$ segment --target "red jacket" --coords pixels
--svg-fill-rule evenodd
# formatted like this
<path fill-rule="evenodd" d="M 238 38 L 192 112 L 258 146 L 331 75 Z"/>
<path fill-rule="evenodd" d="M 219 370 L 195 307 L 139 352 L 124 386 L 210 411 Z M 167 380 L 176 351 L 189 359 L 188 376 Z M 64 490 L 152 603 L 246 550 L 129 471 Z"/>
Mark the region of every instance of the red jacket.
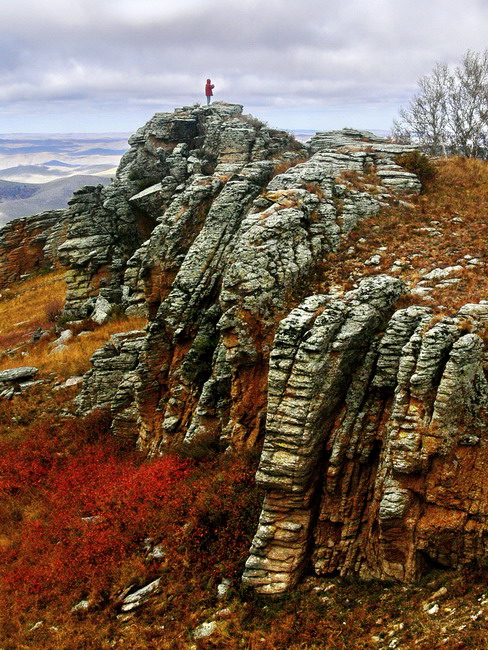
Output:
<path fill-rule="evenodd" d="M 205 94 L 208 98 L 208 96 L 213 96 L 213 94 L 212 90 L 214 87 L 214 85 L 212 84 L 210 79 L 207 79 L 206 85 L 205 88 Z"/>

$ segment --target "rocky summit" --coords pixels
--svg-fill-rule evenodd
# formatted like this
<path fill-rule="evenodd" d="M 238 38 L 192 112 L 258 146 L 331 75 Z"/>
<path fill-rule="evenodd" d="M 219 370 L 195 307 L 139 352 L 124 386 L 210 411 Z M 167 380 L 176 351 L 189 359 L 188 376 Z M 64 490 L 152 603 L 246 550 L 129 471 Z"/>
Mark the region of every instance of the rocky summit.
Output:
<path fill-rule="evenodd" d="M 65 229 L 55 260 L 67 268 L 66 321 L 88 318 L 102 324 L 115 310 L 144 315 L 150 320 L 146 330 L 116 334 L 95 354 L 76 401 L 81 415 L 102 407 L 111 411 L 112 431 L 150 454 L 197 442 L 233 449 L 257 449 L 262 454 L 256 480 L 265 493 L 261 516 L 243 575 L 243 583 L 263 593 L 281 593 L 295 586 L 306 569 L 319 575 L 337 574 L 412 582 L 430 567 L 455 568 L 485 559 L 488 551 L 486 409 L 488 402 L 486 340 L 488 301 L 465 305 L 459 312 L 433 319 L 432 307 L 408 303 L 410 288 L 397 276 L 380 273 L 357 279 L 346 292 L 331 286 L 319 294 L 310 289 L 316 272 L 359 225 L 420 193 L 420 180 L 398 162 L 414 148 L 390 143 L 368 132 L 351 129 L 318 134 L 305 144 L 242 113 L 241 105 L 216 103 L 157 114 L 132 137 L 112 185 L 80 189 L 56 224 L 48 221 L 47 234 Z M 10 277 L 5 260 L 19 258 L 19 241 L 10 234 L 26 226 L 20 223 L 0 230 L 0 243 L 6 250 L 0 277 Z"/>

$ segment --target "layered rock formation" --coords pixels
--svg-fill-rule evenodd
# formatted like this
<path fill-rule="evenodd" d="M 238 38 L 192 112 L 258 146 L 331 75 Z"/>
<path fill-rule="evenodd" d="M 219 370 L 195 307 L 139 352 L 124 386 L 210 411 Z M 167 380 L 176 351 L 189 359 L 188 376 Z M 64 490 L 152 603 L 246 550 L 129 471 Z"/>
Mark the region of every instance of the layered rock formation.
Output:
<path fill-rule="evenodd" d="M 62 250 L 71 261 L 67 311 L 83 317 L 102 298 L 112 301 L 124 296 L 128 312 L 145 311 L 152 322 L 145 340 L 141 342 L 140 377 L 127 397 L 127 412 L 119 401 L 114 427 L 139 431 L 139 444 L 155 452 L 177 437 L 190 441 L 211 434 L 236 444 L 252 444 L 263 431 L 266 408 L 266 367 L 278 316 L 284 314 L 295 296 L 306 292 L 306 280 L 326 253 L 335 250 L 358 221 L 378 213 L 390 190 L 384 185 L 375 193 L 356 191 L 339 178 L 343 172 L 363 173 L 393 168 L 405 179 L 404 191 L 420 188 L 415 176 L 403 170 L 383 150 L 375 152 L 364 132 L 357 132 L 356 146 L 345 152 L 343 142 L 332 146 L 313 140 L 311 156 L 286 133 L 274 131 L 241 114 L 241 107 L 215 104 L 207 108 L 196 108 L 156 116 L 132 140 L 132 149 L 123 160 L 114 185 L 102 191 L 96 205 L 109 193 L 123 203 L 124 229 L 131 213 L 135 225 L 135 205 L 156 223 L 148 239 L 125 262 L 124 285 L 113 285 L 123 266 L 117 239 L 123 235 L 108 236 L 118 222 L 118 213 L 110 212 L 111 225 L 104 234 L 75 238 L 77 224 L 87 228 L 88 218 L 81 211 Z M 143 170 L 155 169 L 164 176 L 153 186 L 126 199 Z M 86 409 L 105 399 L 90 388 L 100 380 L 89 380 L 79 402 Z M 110 351 L 103 367 L 98 363 L 93 374 L 110 373 L 114 358 Z M 93 223 L 106 221 L 96 207 L 90 212 Z M 117 183 L 124 184 L 124 198 L 116 194 Z M 184 143 L 175 144 L 177 138 L 186 138 Z M 141 157 L 147 164 L 138 167 Z"/>
<path fill-rule="evenodd" d="M 460 314 L 434 322 L 427 307 L 397 308 L 397 302 L 409 289 L 399 280 L 381 274 L 364 280 L 353 292 L 310 295 L 309 280 L 358 223 L 421 188 L 417 178 L 397 165 L 394 158 L 406 149 L 353 129 L 317 135 L 306 146 L 242 114 L 242 106 L 215 103 L 209 107 L 188 107 L 171 114 L 158 114 L 133 136 L 114 183 L 109 188 L 86 188 L 75 195 L 70 206 L 71 224 L 60 254 L 69 271 L 66 315 L 76 318 L 107 312 L 117 304 L 128 312 L 148 315 L 148 331 L 119 334 L 95 354 L 77 403 L 82 414 L 98 407 L 111 409 L 114 434 L 132 438 L 141 450 L 156 454 L 176 443 L 202 441 L 239 449 L 264 444 L 257 481 L 267 492 L 243 581 L 263 592 L 274 593 L 293 587 L 307 566 L 321 574 L 338 572 L 412 581 L 429 564 L 452 567 L 487 556 L 487 496 L 481 476 L 486 464 L 486 417 L 485 332 L 488 304 L 468 305 Z"/>
<path fill-rule="evenodd" d="M 398 280 L 382 276 L 363 281 L 358 289 L 337 300 L 328 296 L 311 296 L 280 323 L 270 359 L 267 428 L 257 481 L 267 491 L 259 524 L 243 580 L 264 593 L 278 593 L 294 585 L 309 562 L 317 574 L 358 574 L 365 578 L 413 580 L 427 567 L 440 566 L 454 568 L 467 561 L 484 561 L 488 548 L 488 487 L 484 478 L 488 459 L 486 438 L 488 387 L 483 336 L 488 318 L 488 304 L 465 307 L 457 318 L 445 318 L 432 324 L 430 309 L 416 306 L 396 311 L 388 318 L 388 312 L 402 288 Z"/>
<path fill-rule="evenodd" d="M 66 235 L 67 225 L 69 217 L 66 210 L 53 210 L 13 220 L 0 228 L 0 289 L 19 280 L 24 275 L 34 271 L 52 267 L 58 265 L 58 250 Z"/>
<path fill-rule="evenodd" d="M 71 223 L 67 239 L 60 251 L 65 265 L 70 267 L 65 313 L 74 318 L 89 316 L 94 308 L 97 297 L 101 296 L 112 304 L 120 304 L 128 296 L 120 289 L 124 284 L 135 294 L 130 302 L 141 303 L 139 291 L 143 285 L 150 286 L 154 295 L 148 301 L 158 304 L 168 285 L 167 275 L 174 274 L 204 220 L 210 206 L 231 176 L 248 164 L 288 153 L 293 158 L 297 144 L 289 134 L 270 129 L 253 119 L 242 115 L 242 105 L 215 104 L 210 107 L 186 107 L 171 113 L 157 114 L 129 140 L 130 149 L 122 158 L 114 182 L 107 188 L 89 188 L 76 193 L 71 202 Z M 149 238 L 157 226 L 152 245 L 139 249 Z M 156 246 L 157 257 L 151 256 Z M 160 245 L 168 249 L 159 251 Z"/>

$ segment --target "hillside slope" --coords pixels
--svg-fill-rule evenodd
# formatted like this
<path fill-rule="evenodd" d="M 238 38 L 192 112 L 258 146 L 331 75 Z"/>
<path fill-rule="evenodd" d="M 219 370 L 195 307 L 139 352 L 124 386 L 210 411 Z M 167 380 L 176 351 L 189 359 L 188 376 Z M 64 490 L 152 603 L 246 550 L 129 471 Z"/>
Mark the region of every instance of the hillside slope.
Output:
<path fill-rule="evenodd" d="M 132 137 L 113 184 L 76 192 L 63 218 L 66 230 L 56 255 L 66 267 L 67 298 L 59 322 L 70 328 L 55 344 L 63 355 L 82 347 L 88 328 L 108 327 L 119 315 L 148 320 L 148 327 L 115 334 L 94 354 L 76 399 L 77 417 L 49 425 L 48 433 L 27 431 L 46 458 L 40 468 L 22 445 L 17 449 L 38 487 L 32 494 L 19 490 L 27 514 L 46 498 L 51 506 L 18 532 L 5 529 L 10 590 L 25 572 L 16 607 L 25 612 L 25 602 L 51 621 L 62 618 L 62 635 L 40 630 L 37 642 L 61 643 L 70 627 L 69 607 L 86 599 L 82 643 L 101 621 L 110 644 L 137 648 L 143 636 L 157 647 L 188 647 L 202 621 L 212 630 L 208 647 L 238 647 L 243 638 L 249 647 L 461 647 L 486 641 L 486 595 L 482 589 L 488 551 L 487 420 L 487 261 L 488 166 L 482 161 L 455 159 L 430 162 L 416 152 L 354 129 L 318 134 L 305 146 L 243 114 L 241 106 L 216 103 L 209 107 L 187 107 L 155 116 Z M 45 388 L 50 387 L 49 360 L 34 341 L 10 345 L 4 367 L 26 364 L 41 368 Z M 19 422 L 36 427 L 30 416 L 21 415 L 22 388 L 6 388 L 17 410 L 9 420 L 9 436 L 19 436 Z M 9 506 L 14 510 L 19 486 L 7 467 Z M 89 427 L 98 433 L 92 462 L 86 455 Z M 5 256 L 18 257 L 19 243 L 13 238 L 5 243 Z M 261 595 L 289 594 L 300 585 L 298 593 L 265 603 Z M 147 586 L 147 614 L 130 613 L 143 605 Z M 110 610 L 120 617 L 109 631 Z M 51 566 L 62 567 L 54 581 Z M 26 639 L 27 621 L 18 624 Z M 63 602 L 58 614 L 48 607 Z"/>

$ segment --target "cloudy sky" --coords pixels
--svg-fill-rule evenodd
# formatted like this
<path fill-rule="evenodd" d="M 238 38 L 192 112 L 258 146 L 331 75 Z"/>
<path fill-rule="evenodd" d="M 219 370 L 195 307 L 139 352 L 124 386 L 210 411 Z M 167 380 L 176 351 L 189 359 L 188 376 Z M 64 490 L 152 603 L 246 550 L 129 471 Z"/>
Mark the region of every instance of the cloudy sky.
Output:
<path fill-rule="evenodd" d="M 209 76 L 215 85 L 215 99 L 244 104 L 245 110 L 280 128 L 321 129 L 355 126 L 360 128 L 389 129 L 393 117 L 415 91 L 418 78 L 430 72 L 436 61 L 457 64 L 467 49 L 482 51 L 488 44 L 488 0 L 0 0 L 0 133 L 133 131 L 157 111 L 166 111 L 182 105 L 205 101 L 202 87 Z"/>

